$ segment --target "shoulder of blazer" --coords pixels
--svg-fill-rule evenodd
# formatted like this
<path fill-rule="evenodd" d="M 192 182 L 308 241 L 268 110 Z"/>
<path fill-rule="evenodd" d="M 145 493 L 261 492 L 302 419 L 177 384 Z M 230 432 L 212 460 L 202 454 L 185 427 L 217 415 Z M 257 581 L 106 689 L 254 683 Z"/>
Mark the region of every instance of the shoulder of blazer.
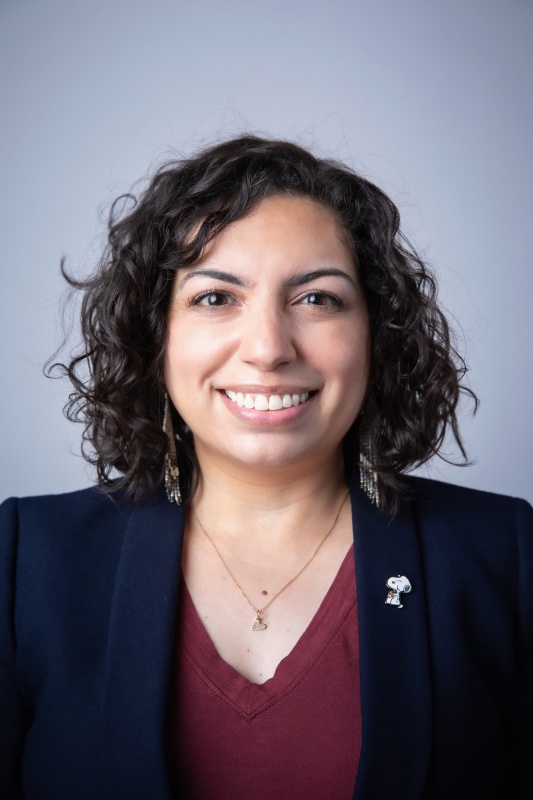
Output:
<path fill-rule="evenodd" d="M 526 570 L 533 577 L 533 507 L 523 499 L 410 476 L 406 482 L 406 492 L 402 502 L 411 508 L 423 554 L 428 558 L 444 558 L 449 565 L 493 564 L 495 569 L 507 570 L 507 575 L 516 574 L 517 570 Z M 523 565 L 521 555 L 532 553 Z"/>
<path fill-rule="evenodd" d="M 12 569 L 16 568 L 18 587 L 45 580 L 47 575 L 60 583 L 90 580 L 90 574 L 97 574 L 102 578 L 107 572 L 111 576 L 116 570 L 132 520 L 138 517 L 157 517 L 166 500 L 163 491 L 142 505 L 136 506 L 125 500 L 118 492 L 111 494 L 101 491 L 97 486 L 65 494 L 10 498 L 0 504 L 0 551 L 5 551 L 3 558 L 11 562 Z"/>
<path fill-rule="evenodd" d="M 462 530 L 471 524 L 474 528 L 487 525 L 490 530 L 515 524 L 517 518 L 525 524 L 526 528 L 533 524 L 533 509 L 527 501 L 511 496 L 413 476 L 405 476 L 405 491 L 401 502 L 411 504 L 417 517 L 438 527 L 453 525 L 459 525 Z"/>
<path fill-rule="evenodd" d="M 43 535 L 48 531 L 56 536 L 74 536 L 79 544 L 81 538 L 108 532 L 116 535 L 125 529 L 136 510 L 159 506 L 163 501 L 163 492 L 158 492 L 154 497 L 139 505 L 135 505 L 126 499 L 120 491 L 112 492 L 102 491 L 97 485 L 88 488 L 67 493 L 8 498 L 0 506 L 0 531 L 6 526 L 15 524 L 18 531 L 24 534 L 31 532 L 32 537 Z"/>

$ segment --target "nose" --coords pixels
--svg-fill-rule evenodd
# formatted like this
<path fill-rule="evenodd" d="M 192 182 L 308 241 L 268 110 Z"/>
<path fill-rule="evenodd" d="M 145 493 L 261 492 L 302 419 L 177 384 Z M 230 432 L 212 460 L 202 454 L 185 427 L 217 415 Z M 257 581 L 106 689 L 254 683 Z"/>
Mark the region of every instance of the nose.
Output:
<path fill-rule="evenodd" d="M 253 364 L 263 370 L 271 370 L 294 361 L 296 357 L 296 352 L 293 327 L 290 320 L 283 314 L 282 310 L 263 304 L 260 309 L 256 306 L 249 309 L 243 322 L 238 353 L 241 360 L 246 363 Z"/>

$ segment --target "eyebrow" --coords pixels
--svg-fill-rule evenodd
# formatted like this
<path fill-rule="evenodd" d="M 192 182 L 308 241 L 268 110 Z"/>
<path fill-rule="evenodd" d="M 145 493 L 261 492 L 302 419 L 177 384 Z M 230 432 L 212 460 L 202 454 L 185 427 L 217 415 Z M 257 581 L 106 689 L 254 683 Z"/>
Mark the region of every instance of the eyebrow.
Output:
<path fill-rule="evenodd" d="M 289 287 L 295 287 L 304 285 L 323 277 L 339 277 L 344 279 L 355 288 L 357 288 L 355 280 L 348 274 L 342 270 L 335 268 L 322 268 L 293 276 L 284 284 Z M 199 269 L 188 273 L 183 278 L 178 286 L 180 290 L 188 280 L 197 276 L 201 276 L 222 281 L 239 286 L 249 286 L 246 282 L 234 274 L 215 269 Z"/>
<path fill-rule="evenodd" d="M 296 286 L 300 286 L 323 277 L 333 276 L 334 277 L 341 277 L 351 284 L 355 288 L 357 288 L 354 280 L 352 277 L 342 270 L 334 268 L 322 268 L 307 273 L 303 273 L 290 278 L 286 285 L 291 287 Z"/>
<path fill-rule="evenodd" d="M 242 286 L 246 286 L 246 282 L 231 273 L 228 273 L 220 270 L 212 269 L 199 269 L 188 273 L 184 276 L 179 285 L 180 290 L 188 280 L 197 276 L 201 276 L 223 281 L 235 285 Z"/>

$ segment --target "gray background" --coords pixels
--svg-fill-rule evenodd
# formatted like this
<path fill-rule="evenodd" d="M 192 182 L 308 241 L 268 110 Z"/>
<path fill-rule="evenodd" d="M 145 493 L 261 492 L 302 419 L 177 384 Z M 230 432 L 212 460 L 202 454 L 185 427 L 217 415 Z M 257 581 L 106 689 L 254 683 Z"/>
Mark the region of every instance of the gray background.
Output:
<path fill-rule="evenodd" d="M 71 490 L 91 483 L 91 473 L 78 454 L 81 429 L 62 418 L 68 385 L 44 379 L 41 366 L 62 339 L 57 305 L 64 287 L 57 267 L 63 254 L 74 272 L 83 273 L 93 265 L 101 245 L 107 205 L 174 149 L 184 153 L 222 137 L 249 130 L 288 137 L 350 163 L 384 188 L 400 206 L 406 231 L 427 256 L 440 278 L 442 303 L 462 329 L 460 345 L 470 365 L 469 381 L 482 400 L 475 420 L 464 409 L 463 432 L 475 466 L 461 470 L 433 461 L 430 475 L 455 482 L 533 499 L 531 426 L 533 302 L 531 243 L 533 4 L 528 0 L 396 0 L 307 2 L 240 0 L 145 0 L 90 0 L 0 0 L 1 324 L 2 360 L 0 497 Z"/>

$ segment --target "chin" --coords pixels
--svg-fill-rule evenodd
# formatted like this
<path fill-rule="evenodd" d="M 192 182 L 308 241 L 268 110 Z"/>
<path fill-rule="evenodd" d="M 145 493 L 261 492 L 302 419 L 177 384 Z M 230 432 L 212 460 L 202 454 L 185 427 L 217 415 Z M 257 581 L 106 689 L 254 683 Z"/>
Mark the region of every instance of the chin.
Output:
<path fill-rule="evenodd" d="M 299 465 L 303 466 L 317 460 L 323 463 L 331 457 L 332 449 L 330 444 L 327 448 L 317 446 L 295 447 L 294 444 L 275 447 L 258 447 L 233 453 L 232 460 L 243 468 L 260 471 L 289 468 Z"/>

